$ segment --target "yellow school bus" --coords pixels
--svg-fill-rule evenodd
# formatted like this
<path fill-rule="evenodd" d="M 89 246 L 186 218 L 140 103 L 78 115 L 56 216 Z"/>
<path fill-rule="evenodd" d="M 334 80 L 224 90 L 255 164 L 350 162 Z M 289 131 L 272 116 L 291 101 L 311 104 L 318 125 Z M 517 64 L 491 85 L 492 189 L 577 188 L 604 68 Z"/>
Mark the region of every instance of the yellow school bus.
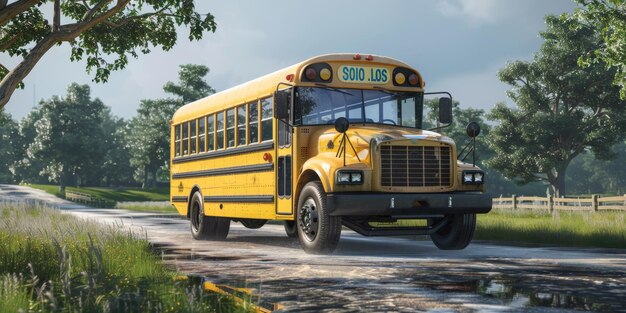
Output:
<path fill-rule="evenodd" d="M 464 249 L 473 238 L 477 214 L 491 211 L 491 197 L 483 192 L 484 172 L 474 165 L 460 161 L 455 143 L 449 138 L 423 128 L 424 81 L 418 71 L 395 59 L 374 55 L 346 54 L 328 54 L 314 57 L 289 67 L 185 105 L 175 113 L 171 122 L 171 202 L 180 214 L 189 218 L 192 237 L 201 240 L 225 240 L 232 222 L 239 222 L 250 229 L 260 228 L 269 220 L 283 221 L 287 236 L 298 237 L 304 251 L 311 253 L 330 253 L 337 247 L 343 225 L 365 236 L 429 235 L 439 249 Z M 445 126 L 451 122 L 451 98 L 448 93 L 441 93 L 438 124 Z M 476 136 L 475 124 L 467 128 Z"/>

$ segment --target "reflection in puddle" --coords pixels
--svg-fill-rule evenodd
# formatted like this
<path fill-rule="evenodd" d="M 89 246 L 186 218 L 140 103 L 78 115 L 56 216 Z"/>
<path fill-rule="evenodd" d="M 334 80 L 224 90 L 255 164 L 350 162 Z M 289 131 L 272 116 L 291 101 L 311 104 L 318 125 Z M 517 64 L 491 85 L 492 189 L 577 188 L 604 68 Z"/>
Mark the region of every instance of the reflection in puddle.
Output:
<path fill-rule="evenodd" d="M 435 282 L 422 283 L 427 287 L 438 290 L 454 292 L 469 292 L 476 293 L 500 299 L 507 305 L 514 308 L 533 307 L 547 307 L 591 311 L 605 311 L 610 312 L 615 310 L 608 304 L 599 303 L 595 298 L 567 294 L 555 293 L 544 291 L 534 291 L 524 290 L 515 286 L 514 282 L 501 279 L 477 279 L 473 280 L 460 282 L 449 282 L 445 283 Z"/>
<path fill-rule="evenodd" d="M 201 285 L 204 291 L 229 298 L 246 310 L 259 313 L 268 313 L 284 309 L 284 306 L 278 303 L 271 303 L 264 300 L 262 298 L 256 291 L 261 289 L 261 284 L 256 288 L 249 286 L 247 286 L 248 282 L 244 282 L 244 287 L 238 287 L 225 284 L 219 284 L 212 282 L 205 278 L 197 276 L 180 276 L 175 278 L 175 280 L 187 280 L 192 284 L 197 285 Z"/>

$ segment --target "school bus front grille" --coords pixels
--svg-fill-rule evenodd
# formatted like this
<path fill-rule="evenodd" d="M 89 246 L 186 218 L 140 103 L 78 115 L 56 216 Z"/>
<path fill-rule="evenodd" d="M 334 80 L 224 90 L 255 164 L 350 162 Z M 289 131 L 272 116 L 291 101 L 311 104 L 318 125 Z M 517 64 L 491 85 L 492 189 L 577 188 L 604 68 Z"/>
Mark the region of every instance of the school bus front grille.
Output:
<path fill-rule="evenodd" d="M 449 146 L 406 146 L 384 145 L 380 147 L 381 155 L 381 186 L 386 187 L 428 187 L 451 186 L 451 150 Z"/>

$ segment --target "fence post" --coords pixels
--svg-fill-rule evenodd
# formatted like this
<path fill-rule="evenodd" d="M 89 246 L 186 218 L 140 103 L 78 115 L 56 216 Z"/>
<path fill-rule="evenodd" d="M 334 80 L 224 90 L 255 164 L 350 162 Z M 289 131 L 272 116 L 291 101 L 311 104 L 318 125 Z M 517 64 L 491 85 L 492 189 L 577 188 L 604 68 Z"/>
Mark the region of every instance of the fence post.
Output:
<path fill-rule="evenodd" d="M 553 198 L 555 198 L 551 195 L 548 195 L 547 200 L 550 213 L 551 212 L 553 212 L 554 208 L 554 203 Z"/>
<path fill-rule="evenodd" d="M 512 202 L 513 210 L 516 210 L 517 208 L 517 195 L 513 194 L 512 197 Z"/>
<path fill-rule="evenodd" d="M 596 211 L 597 213 L 599 204 L 598 201 L 598 196 L 599 195 L 595 194 L 591 196 L 592 204 L 593 211 Z"/>

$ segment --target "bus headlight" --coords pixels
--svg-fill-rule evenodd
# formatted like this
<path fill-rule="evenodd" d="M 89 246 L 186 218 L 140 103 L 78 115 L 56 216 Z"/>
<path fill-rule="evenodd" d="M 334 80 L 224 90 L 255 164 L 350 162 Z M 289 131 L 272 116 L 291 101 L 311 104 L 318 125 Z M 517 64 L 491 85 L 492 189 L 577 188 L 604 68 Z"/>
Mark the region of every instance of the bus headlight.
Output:
<path fill-rule="evenodd" d="M 482 171 L 473 170 L 469 171 L 463 171 L 462 176 L 462 182 L 463 184 L 472 185 L 480 185 L 484 184 L 484 172 Z"/>
<path fill-rule="evenodd" d="M 338 171 L 336 175 L 336 180 L 337 184 L 362 184 L 363 182 L 363 172 L 361 171 L 347 171 L 343 170 L 345 171 Z"/>

